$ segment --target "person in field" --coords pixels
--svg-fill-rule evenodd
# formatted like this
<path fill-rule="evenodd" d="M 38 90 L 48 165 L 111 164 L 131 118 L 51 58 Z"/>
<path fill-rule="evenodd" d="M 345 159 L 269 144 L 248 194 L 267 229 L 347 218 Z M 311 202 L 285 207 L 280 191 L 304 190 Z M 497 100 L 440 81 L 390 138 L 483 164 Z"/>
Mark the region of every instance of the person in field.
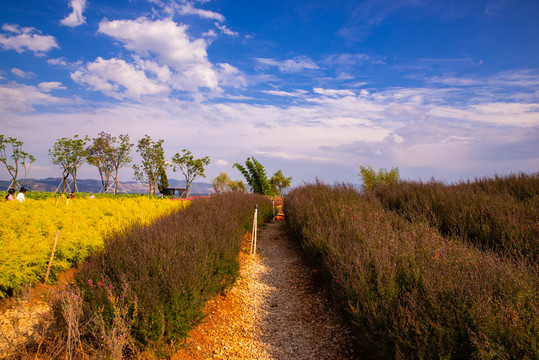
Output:
<path fill-rule="evenodd" d="M 19 194 L 18 194 L 16 199 L 20 202 L 24 202 L 26 200 L 25 197 L 25 193 L 27 192 L 27 188 L 25 187 L 21 187 Z"/>
<path fill-rule="evenodd" d="M 5 198 L 8 201 L 14 201 L 15 199 L 15 190 L 14 188 L 10 188 L 9 190 L 8 188 L 8 192 Z"/>

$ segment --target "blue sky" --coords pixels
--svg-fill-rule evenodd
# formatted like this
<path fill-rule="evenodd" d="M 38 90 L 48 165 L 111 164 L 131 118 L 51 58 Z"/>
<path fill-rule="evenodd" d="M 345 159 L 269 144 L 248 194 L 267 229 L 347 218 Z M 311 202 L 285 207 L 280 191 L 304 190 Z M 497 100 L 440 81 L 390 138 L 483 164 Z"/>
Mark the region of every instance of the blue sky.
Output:
<path fill-rule="evenodd" d="M 48 150 L 58 138 L 77 134 L 95 137 L 101 130 L 113 135 L 128 134 L 134 143 L 148 133 L 154 140 L 163 139 L 167 158 L 187 147 L 197 157 L 210 156 L 211 163 L 207 170 L 207 181 L 224 171 L 237 180 L 242 177 L 232 164 L 253 156 L 265 166 L 269 175 L 280 169 L 297 185 L 318 178 L 328 182 L 358 182 L 359 164 L 382 168 L 399 167 L 402 178 L 427 180 L 432 177 L 452 182 L 481 176 L 519 171 L 539 171 L 539 2 L 535 0 L 504 1 L 396 0 L 339 1 L 149 0 L 69 0 L 27 1 L 1 1 L 0 7 L 0 134 L 17 137 L 37 159 L 29 175 L 36 178 L 60 175 L 60 169 L 51 163 Z M 79 172 L 79 178 L 98 178 L 97 170 L 86 164 Z M 132 180 L 132 170 L 122 169 L 121 180 Z M 0 170 L 0 178 L 9 178 L 5 168 Z M 169 177 L 181 179 L 181 174 L 169 172 Z"/>

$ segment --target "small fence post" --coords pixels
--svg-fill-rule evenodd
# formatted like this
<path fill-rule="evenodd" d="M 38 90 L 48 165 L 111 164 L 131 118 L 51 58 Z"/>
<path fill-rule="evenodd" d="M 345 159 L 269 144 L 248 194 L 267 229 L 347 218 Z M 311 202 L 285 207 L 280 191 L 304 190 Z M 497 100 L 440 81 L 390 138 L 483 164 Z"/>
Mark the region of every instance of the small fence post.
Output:
<path fill-rule="evenodd" d="M 45 285 L 47 281 L 49 276 L 52 263 L 54 256 L 55 251 L 57 244 L 58 239 L 60 230 L 57 230 L 56 233 L 54 240 L 53 247 L 49 261 L 45 277 L 44 282 Z"/>
<path fill-rule="evenodd" d="M 256 250 L 257 230 L 257 209 L 258 207 L 256 203 L 255 205 L 255 209 L 254 213 L 253 226 L 251 238 L 251 253 L 252 255 L 256 255 Z"/>

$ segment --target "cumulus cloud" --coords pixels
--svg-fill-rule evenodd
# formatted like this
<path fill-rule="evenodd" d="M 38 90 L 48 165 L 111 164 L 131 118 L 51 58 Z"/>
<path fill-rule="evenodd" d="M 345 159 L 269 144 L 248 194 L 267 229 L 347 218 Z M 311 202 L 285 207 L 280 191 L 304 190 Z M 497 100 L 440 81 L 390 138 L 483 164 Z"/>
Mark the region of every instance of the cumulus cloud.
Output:
<path fill-rule="evenodd" d="M 101 91 L 107 95 L 118 99 L 129 98 L 137 99 L 146 95 L 153 95 L 165 93 L 170 89 L 167 86 L 147 77 L 144 69 L 140 66 L 130 64 L 123 60 L 114 58 L 108 60 L 98 57 L 94 62 L 86 64 L 86 66 L 72 73 L 71 77 L 74 81 L 88 85 L 91 89 Z"/>
<path fill-rule="evenodd" d="M 299 72 L 305 69 L 311 70 L 315 69 L 319 69 L 319 67 L 314 61 L 307 57 L 303 56 L 299 56 L 292 59 L 284 60 L 281 61 L 273 59 L 265 58 L 257 58 L 258 63 L 265 66 L 274 66 L 278 68 L 282 72 L 288 72 L 292 73 Z"/>
<path fill-rule="evenodd" d="M 99 32 L 110 36 L 123 43 L 126 48 L 143 57 L 148 57 L 152 55 L 156 55 L 160 63 L 172 67 L 177 71 L 176 78 L 176 87 L 183 90 L 194 90 L 199 87 L 218 88 L 218 76 L 208 59 L 206 50 L 207 44 L 204 39 L 198 39 L 191 41 L 186 31 L 188 26 L 177 24 L 170 19 L 152 21 L 143 17 L 135 20 L 121 20 L 111 21 L 103 20 L 99 25 Z"/>
<path fill-rule="evenodd" d="M 70 5 L 72 12 L 65 18 L 60 21 L 61 24 L 67 26 L 71 27 L 75 27 L 85 23 L 85 19 L 83 15 L 83 12 L 86 7 L 86 0 L 71 0 Z"/>
<path fill-rule="evenodd" d="M 32 27 L 22 27 L 12 24 L 3 24 L 2 29 L 8 33 L 0 34 L 0 45 L 7 50 L 14 50 L 20 53 L 28 50 L 40 55 L 54 48 L 60 48 L 55 38 L 49 35 L 40 35 L 40 31 Z"/>

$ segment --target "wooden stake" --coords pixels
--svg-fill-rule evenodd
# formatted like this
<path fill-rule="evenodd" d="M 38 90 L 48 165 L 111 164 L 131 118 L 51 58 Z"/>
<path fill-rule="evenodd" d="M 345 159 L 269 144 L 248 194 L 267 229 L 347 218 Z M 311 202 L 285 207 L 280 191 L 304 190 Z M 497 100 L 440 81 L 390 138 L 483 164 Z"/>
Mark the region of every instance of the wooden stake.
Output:
<path fill-rule="evenodd" d="M 256 250 L 257 230 L 257 205 L 255 205 L 255 209 L 253 222 L 253 226 L 251 240 L 251 253 L 252 255 L 256 255 Z"/>
<path fill-rule="evenodd" d="M 52 265 L 52 263 L 54 256 L 55 250 L 56 248 L 60 230 L 57 230 L 56 233 L 54 240 L 53 247 L 49 261 L 45 277 L 44 282 L 45 285 L 47 281 L 50 273 L 50 269 Z"/>

